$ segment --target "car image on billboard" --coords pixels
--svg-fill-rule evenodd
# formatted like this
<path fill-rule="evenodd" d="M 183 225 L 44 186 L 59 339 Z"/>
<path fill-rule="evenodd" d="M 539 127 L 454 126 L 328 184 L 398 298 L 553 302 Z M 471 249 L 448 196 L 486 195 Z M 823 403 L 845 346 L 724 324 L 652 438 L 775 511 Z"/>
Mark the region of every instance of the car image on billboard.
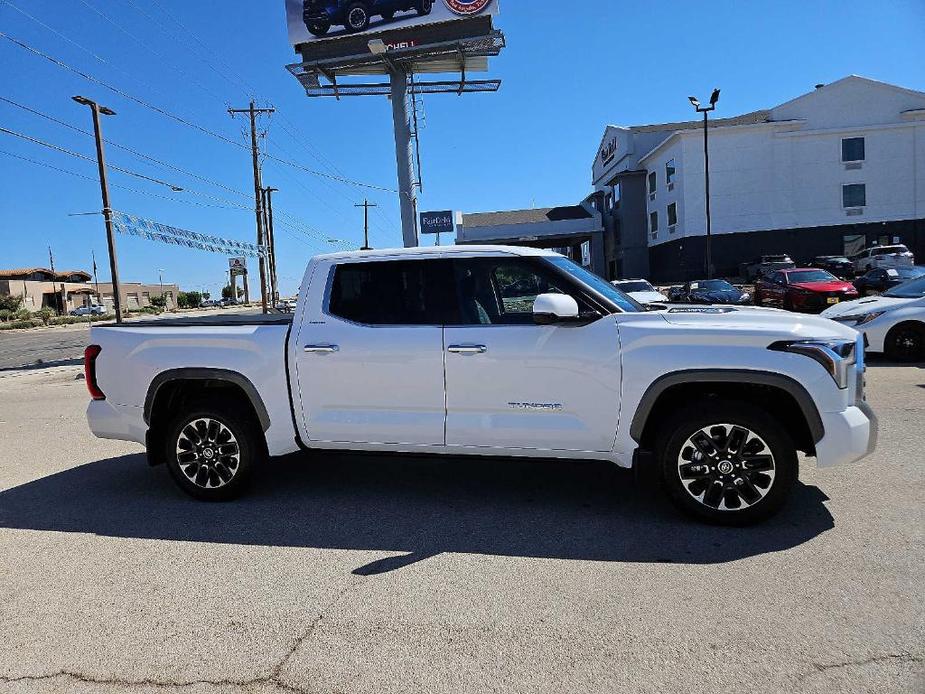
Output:
<path fill-rule="evenodd" d="M 499 0 L 286 0 L 287 18 L 290 42 L 295 46 L 315 41 L 359 34 L 365 32 L 410 27 L 462 19 L 479 15 L 496 14 L 498 10 Z"/>

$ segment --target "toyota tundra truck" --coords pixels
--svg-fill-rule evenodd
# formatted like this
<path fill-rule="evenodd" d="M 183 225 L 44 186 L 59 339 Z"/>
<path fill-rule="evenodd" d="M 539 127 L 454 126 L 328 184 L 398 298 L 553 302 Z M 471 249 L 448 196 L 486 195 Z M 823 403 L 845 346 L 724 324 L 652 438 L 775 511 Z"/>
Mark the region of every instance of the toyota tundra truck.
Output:
<path fill-rule="evenodd" d="M 826 319 L 746 306 L 673 306 L 650 312 L 605 280 L 555 252 L 520 247 L 460 246 L 350 252 L 316 256 L 308 263 L 293 314 L 174 319 L 93 327 L 85 358 L 89 426 L 96 436 L 144 443 L 151 466 L 163 464 L 182 490 L 202 500 L 227 500 L 241 493 L 264 460 L 305 449 L 605 460 L 622 467 L 649 466 L 675 505 L 697 518 L 717 523 L 748 524 L 767 517 L 781 507 L 798 477 L 798 451 L 826 467 L 860 460 L 876 446 L 876 420 L 864 397 L 864 345 L 859 332 Z"/>

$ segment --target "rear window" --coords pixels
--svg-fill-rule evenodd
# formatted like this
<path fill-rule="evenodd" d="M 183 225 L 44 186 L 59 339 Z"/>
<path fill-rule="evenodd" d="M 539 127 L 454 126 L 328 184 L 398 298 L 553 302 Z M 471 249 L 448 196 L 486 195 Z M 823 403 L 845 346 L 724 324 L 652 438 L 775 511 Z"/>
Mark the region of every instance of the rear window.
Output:
<path fill-rule="evenodd" d="M 385 261 L 362 263 L 347 263 L 336 266 L 330 292 L 328 311 L 332 315 L 359 323 L 374 325 L 442 325 L 448 318 L 449 308 L 452 304 L 450 275 L 451 269 L 447 261 L 413 260 L 409 261 Z"/>

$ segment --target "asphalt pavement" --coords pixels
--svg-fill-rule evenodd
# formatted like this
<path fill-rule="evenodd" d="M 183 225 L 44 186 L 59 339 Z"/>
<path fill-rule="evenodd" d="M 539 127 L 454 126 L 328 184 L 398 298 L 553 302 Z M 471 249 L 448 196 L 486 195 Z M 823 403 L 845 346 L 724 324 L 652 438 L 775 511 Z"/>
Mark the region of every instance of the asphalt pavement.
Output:
<path fill-rule="evenodd" d="M 882 420 L 878 452 L 859 464 L 822 470 L 805 463 L 795 495 L 781 514 L 760 526 L 736 529 L 697 524 L 678 515 L 655 490 L 634 483 L 632 476 L 597 463 L 325 455 L 291 457 L 265 465 L 249 497 L 216 505 L 193 501 L 176 490 L 163 468 L 148 468 L 139 445 L 93 439 L 82 415 L 87 398 L 78 367 L 0 372 L 0 692 L 227 694 L 301 692 L 653 692 L 922 692 L 925 642 L 923 515 L 925 496 L 925 369 L 876 363 L 869 369 L 869 398 Z"/>

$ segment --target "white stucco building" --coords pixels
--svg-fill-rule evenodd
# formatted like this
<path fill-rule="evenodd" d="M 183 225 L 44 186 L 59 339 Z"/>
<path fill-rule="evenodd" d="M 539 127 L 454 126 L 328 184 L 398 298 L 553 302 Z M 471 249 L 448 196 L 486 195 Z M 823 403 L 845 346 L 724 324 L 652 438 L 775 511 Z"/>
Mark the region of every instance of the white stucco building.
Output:
<path fill-rule="evenodd" d="M 739 263 L 764 253 L 786 252 L 800 262 L 817 255 L 848 253 L 878 242 L 904 242 L 925 262 L 925 93 L 851 75 L 770 109 L 731 118 L 711 118 L 709 136 L 713 260 L 717 274 L 735 275 Z M 704 273 L 705 225 L 704 168 L 702 120 L 631 127 L 607 126 L 592 168 L 593 203 L 604 215 L 604 252 L 608 276 L 644 276 L 659 280 L 691 279 Z"/>

